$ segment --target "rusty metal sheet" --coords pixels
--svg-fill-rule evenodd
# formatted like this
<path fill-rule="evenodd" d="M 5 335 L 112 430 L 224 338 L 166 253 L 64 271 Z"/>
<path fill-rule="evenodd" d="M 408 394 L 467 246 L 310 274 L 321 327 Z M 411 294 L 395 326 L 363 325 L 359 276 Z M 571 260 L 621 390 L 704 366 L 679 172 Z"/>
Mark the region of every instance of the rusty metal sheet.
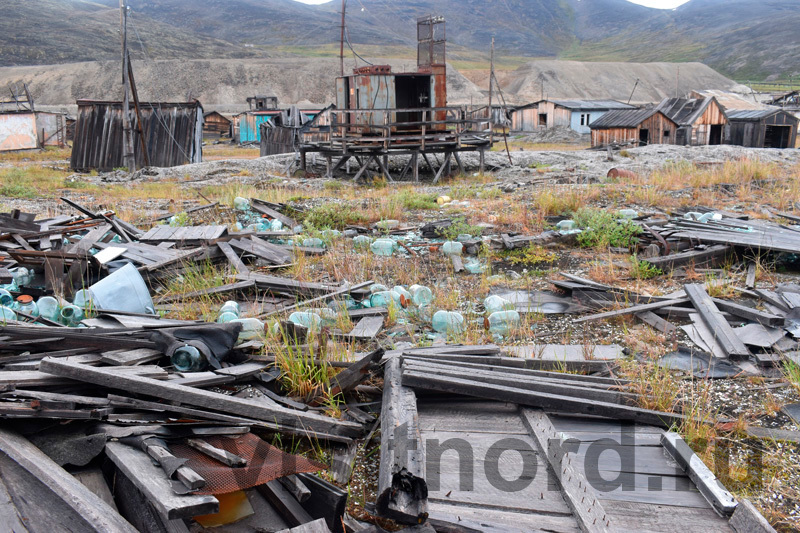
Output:
<path fill-rule="evenodd" d="M 0 151 L 5 151 L 29 149 L 33 149 L 38 147 L 37 131 L 36 124 L 36 117 L 34 113 L 9 113 L 7 114 L 0 114 Z"/>

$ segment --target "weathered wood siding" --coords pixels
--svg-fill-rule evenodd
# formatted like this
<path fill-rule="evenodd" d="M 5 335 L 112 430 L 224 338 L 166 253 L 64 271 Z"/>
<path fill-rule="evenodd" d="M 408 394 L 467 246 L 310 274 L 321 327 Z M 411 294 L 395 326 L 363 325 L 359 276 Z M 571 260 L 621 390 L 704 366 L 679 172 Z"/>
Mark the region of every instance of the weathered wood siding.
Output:
<path fill-rule="evenodd" d="M 512 131 L 535 131 L 539 129 L 547 129 L 555 127 L 570 127 L 572 118 L 572 111 L 564 107 L 558 105 L 552 102 L 543 101 L 534 106 L 523 109 L 516 110 L 512 115 Z M 541 119 L 540 115 L 545 115 L 545 120 Z"/>
<path fill-rule="evenodd" d="M 635 128 L 624 128 L 602 129 L 596 129 L 591 131 L 591 141 L 592 147 L 602 146 L 613 143 L 622 144 L 638 140 L 639 136 L 639 127 Z"/>
<path fill-rule="evenodd" d="M 149 165 L 155 167 L 169 167 L 202 161 L 202 139 L 203 109 L 198 101 L 185 103 L 158 103 L 140 102 L 140 111 L 145 144 L 147 148 Z M 78 102 L 78 112 L 71 158 L 71 169 L 79 171 L 94 170 L 107 171 L 124 166 L 123 155 L 123 115 L 121 102 L 82 100 Z M 145 166 L 145 162 L 136 114 L 131 103 L 133 142 L 136 165 L 139 169 Z"/>
<path fill-rule="evenodd" d="M 723 111 L 716 101 L 712 101 L 705 110 L 703 114 L 692 124 L 690 144 L 695 146 L 711 144 L 711 136 L 712 126 L 722 126 L 724 129 L 728 124 L 728 120 Z M 725 138 L 724 130 L 721 137 Z"/>
<path fill-rule="evenodd" d="M 639 129 L 647 129 L 649 133 L 648 144 L 675 144 L 676 132 L 679 126 L 662 113 L 657 113 L 641 123 Z"/>
<path fill-rule="evenodd" d="M 511 127 L 512 131 L 535 131 L 538 127 L 538 106 L 537 106 L 515 110 L 512 114 L 512 123 Z"/>
<path fill-rule="evenodd" d="M 677 125 L 662 113 L 659 112 L 646 119 L 636 127 L 625 127 L 605 129 L 593 129 L 591 133 L 593 147 L 602 146 L 613 143 L 622 144 L 631 142 L 635 143 L 640 141 L 641 130 L 645 129 L 648 130 L 648 144 L 675 144 Z"/>
<path fill-rule="evenodd" d="M 765 147 L 765 143 L 767 126 L 778 126 L 791 128 L 791 130 L 788 147 L 797 147 L 797 141 L 798 119 L 789 113 L 781 112 L 758 121 L 750 120 L 745 120 L 731 119 L 730 124 L 730 135 L 727 141 L 731 144 L 748 147 Z"/>
<path fill-rule="evenodd" d="M 231 120 L 216 112 L 206 114 L 203 129 L 204 133 L 220 135 L 228 135 L 231 130 Z"/>

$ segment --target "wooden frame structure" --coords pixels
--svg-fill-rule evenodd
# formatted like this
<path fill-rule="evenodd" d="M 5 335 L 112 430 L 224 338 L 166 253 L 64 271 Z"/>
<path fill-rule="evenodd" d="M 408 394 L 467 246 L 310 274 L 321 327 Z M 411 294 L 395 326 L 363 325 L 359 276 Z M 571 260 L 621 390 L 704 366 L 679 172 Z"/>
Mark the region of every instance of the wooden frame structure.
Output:
<path fill-rule="evenodd" d="M 352 181 L 358 181 L 368 170 L 373 161 L 389 181 L 395 181 L 389 170 L 388 160 L 390 156 L 410 156 L 399 176 L 402 181 L 410 171 L 415 181 L 419 181 L 420 159 L 424 160 L 434 175 L 434 183 L 452 172 L 454 162 L 460 173 L 465 170 L 459 154 L 463 152 L 479 152 L 480 172 L 484 171 L 485 151 L 492 146 L 488 119 L 467 118 L 467 107 L 439 107 L 435 108 L 400 109 L 364 109 L 328 110 L 330 126 L 312 126 L 302 133 L 298 150 L 300 154 L 300 168 L 306 170 L 306 153 L 319 153 L 325 158 L 327 165 L 326 177 L 331 177 L 353 158 L 360 166 Z M 419 120 L 398 120 L 398 114 L 419 116 Z M 368 123 L 356 123 L 357 116 L 371 115 Z M 436 154 L 444 154 L 440 164 Z M 438 168 L 431 160 L 437 161 Z"/>
<path fill-rule="evenodd" d="M 444 17 L 426 16 L 417 19 L 417 70 L 413 72 L 393 73 L 390 65 L 370 65 L 354 69 L 353 74 L 336 78 L 336 107 L 317 116 L 308 127 L 304 125 L 296 145 L 301 170 L 306 170 L 306 153 L 320 153 L 326 160 L 326 177 L 331 177 L 352 159 L 359 165 L 353 181 L 369 174 L 369 168 L 374 162 L 376 170 L 384 175 L 388 181 L 395 181 L 389 169 L 389 157 L 406 156 L 399 180 L 411 172 L 414 181 L 419 181 L 420 157 L 434 174 L 434 183 L 452 172 L 454 164 L 463 173 L 464 167 L 459 154 L 463 152 L 479 152 L 481 173 L 484 168 L 485 150 L 492 146 L 491 117 L 482 119 L 469 116 L 466 107 L 448 107 L 446 80 L 446 34 Z M 438 153 L 443 156 L 439 163 Z"/>

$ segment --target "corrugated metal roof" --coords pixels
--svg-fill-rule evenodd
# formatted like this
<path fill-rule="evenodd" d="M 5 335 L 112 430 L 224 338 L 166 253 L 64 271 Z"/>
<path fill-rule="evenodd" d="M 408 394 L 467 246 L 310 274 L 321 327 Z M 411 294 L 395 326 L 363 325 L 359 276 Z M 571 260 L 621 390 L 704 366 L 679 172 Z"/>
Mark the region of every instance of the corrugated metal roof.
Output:
<path fill-rule="evenodd" d="M 664 100 L 658 105 L 656 109 L 681 126 L 691 125 L 703 114 L 705 110 L 715 99 L 711 98 L 690 99 L 686 98 L 669 98 Z"/>
<path fill-rule="evenodd" d="M 633 128 L 638 126 L 645 120 L 653 116 L 658 110 L 650 107 L 645 109 L 636 109 L 614 110 L 608 112 L 593 122 L 590 126 L 591 129 L 630 128 Z"/>
<path fill-rule="evenodd" d="M 784 110 L 773 108 L 767 108 L 769 109 L 749 110 L 738 110 L 728 111 L 727 115 L 730 120 L 753 120 L 757 121 L 777 114 Z"/>
<path fill-rule="evenodd" d="M 627 109 L 635 109 L 635 106 L 624 103 L 614 100 L 593 100 L 571 99 L 552 99 L 550 101 L 560 106 L 575 110 L 604 110 Z"/>

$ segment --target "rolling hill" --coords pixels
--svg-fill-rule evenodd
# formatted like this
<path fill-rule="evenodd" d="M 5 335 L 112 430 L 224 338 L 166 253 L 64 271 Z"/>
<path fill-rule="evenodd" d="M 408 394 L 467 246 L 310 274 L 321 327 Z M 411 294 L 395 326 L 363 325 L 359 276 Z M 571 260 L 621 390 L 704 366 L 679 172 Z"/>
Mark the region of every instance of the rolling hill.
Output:
<path fill-rule="evenodd" d="M 655 10 L 620 0 L 407 0 L 401 3 L 388 0 L 350 0 L 347 23 L 349 40 L 358 51 L 366 46 L 382 47 L 383 55 L 414 54 L 416 17 L 432 13 L 446 16 L 450 60 L 484 59 L 494 35 L 500 57 L 554 58 L 599 61 L 653 61 L 702 62 L 737 80 L 800 75 L 800 42 L 796 29 L 800 24 L 797 0 L 693 0 L 674 10 Z M 287 0 L 130 0 L 132 50 L 136 57 L 158 59 L 190 59 L 279 57 L 331 55 L 339 38 L 339 1 L 313 6 Z M 118 0 L 4 0 L 0 5 L 0 66 L 44 64 L 113 59 L 119 56 Z"/>

